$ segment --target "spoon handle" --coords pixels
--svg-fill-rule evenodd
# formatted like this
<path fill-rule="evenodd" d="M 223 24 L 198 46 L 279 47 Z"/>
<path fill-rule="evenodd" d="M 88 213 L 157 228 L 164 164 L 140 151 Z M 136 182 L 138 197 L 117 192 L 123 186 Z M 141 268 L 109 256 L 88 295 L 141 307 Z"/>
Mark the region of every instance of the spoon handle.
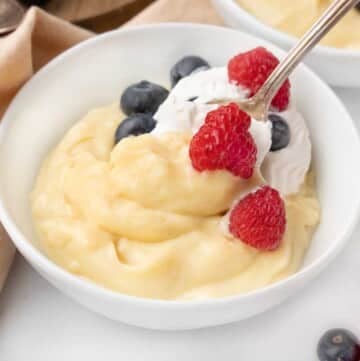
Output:
<path fill-rule="evenodd" d="M 334 0 L 322 15 L 312 26 L 289 52 L 276 68 L 254 97 L 259 101 L 261 100 L 267 110 L 272 99 L 280 87 L 303 58 L 352 7 L 360 0 Z"/>

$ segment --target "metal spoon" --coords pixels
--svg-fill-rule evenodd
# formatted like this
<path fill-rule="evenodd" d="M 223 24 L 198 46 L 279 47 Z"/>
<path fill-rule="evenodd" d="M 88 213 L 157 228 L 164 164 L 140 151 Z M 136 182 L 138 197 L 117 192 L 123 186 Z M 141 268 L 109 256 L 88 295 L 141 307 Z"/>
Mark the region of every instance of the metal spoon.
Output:
<path fill-rule="evenodd" d="M 335 0 L 322 15 L 305 34 L 273 71 L 267 80 L 254 96 L 248 99 L 235 100 L 238 105 L 252 117 L 260 121 L 267 121 L 268 113 L 271 101 L 281 86 L 291 73 L 304 57 L 328 32 L 349 10 L 357 4 L 359 0 Z M 211 103 L 224 104 L 234 102 L 234 99 L 223 99 L 218 99 L 212 100 Z"/>

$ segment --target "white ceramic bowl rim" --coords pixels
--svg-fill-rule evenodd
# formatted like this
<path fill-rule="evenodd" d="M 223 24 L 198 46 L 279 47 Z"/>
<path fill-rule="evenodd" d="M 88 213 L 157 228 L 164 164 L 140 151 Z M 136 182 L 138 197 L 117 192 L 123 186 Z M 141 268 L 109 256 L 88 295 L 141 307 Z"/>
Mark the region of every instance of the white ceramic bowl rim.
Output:
<path fill-rule="evenodd" d="M 101 294 L 112 299 L 154 307 L 160 306 L 169 309 L 199 308 L 203 306 L 212 307 L 216 307 L 220 304 L 225 305 L 239 299 L 251 299 L 280 288 L 284 285 L 297 279 L 303 278 L 314 269 L 320 266 L 323 262 L 332 260 L 343 243 L 338 240 L 347 238 L 351 235 L 360 214 L 360 196 L 357 200 L 356 211 L 348 219 L 346 230 L 334 241 L 332 246 L 312 263 L 289 277 L 265 287 L 248 293 L 218 298 L 189 301 L 166 300 L 145 298 L 123 294 L 107 289 L 99 285 L 76 276 L 68 272 L 56 264 L 44 255 L 30 242 L 26 238 L 23 234 L 17 227 L 7 210 L 2 199 L 0 197 L 0 219 L 8 233 L 13 235 L 14 242 L 18 249 L 36 264 L 55 278 L 60 277 L 76 286 L 80 287 L 92 294 Z M 119 33 L 138 32 L 148 31 L 160 29 L 178 28 L 180 32 L 183 28 L 192 28 L 215 29 L 228 32 L 239 32 L 239 31 L 211 25 L 184 23 L 164 23 L 160 24 L 143 25 L 132 28 L 131 27 L 106 33 L 85 41 L 69 49 L 57 57 L 41 69 L 33 78 L 39 78 L 51 71 L 69 55 L 81 52 L 83 48 L 101 41 L 105 38 L 109 39 Z M 307 68 L 307 70 L 322 83 L 324 87 L 329 89 L 332 97 L 329 101 L 336 102 L 338 107 L 347 113 L 343 105 L 325 83 L 315 74 L 311 70 Z M 6 116 L 9 110 L 4 114 L 4 119 L 0 126 L 0 143 L 2 142 L 6 133 L 6 129 L 10 126 L 10 117 Z M 18 94 L 11 103 L 15 107 L 19 97 Z M 353 131 L 358 134 L 353 122 L 352 123 Z M 24 90 L 30 85 L 27 83 L 23 87 Z"/>
<path fill-rule="evenodd" d="M 241 12 L 242 16 L 246 18 L 250 22 L 260 28 L 264 31 L 268 32 L 273 37 L 290 47 L 294 46 L 298 42 L 299 38 L 287 33 L 281 31 L 263 22 L 243 8 L 240 4 L 236 3 L 235 0 L 221 0 L 228 2 L 230 10 L 234 12 Z M 321 54 L 330 56 L 334 55 L 342 57 L 352 57 L 356 58 L 360 57 L 360 49 L 339 48 L 321 45 L 318 45 L 311 51 Z"/>

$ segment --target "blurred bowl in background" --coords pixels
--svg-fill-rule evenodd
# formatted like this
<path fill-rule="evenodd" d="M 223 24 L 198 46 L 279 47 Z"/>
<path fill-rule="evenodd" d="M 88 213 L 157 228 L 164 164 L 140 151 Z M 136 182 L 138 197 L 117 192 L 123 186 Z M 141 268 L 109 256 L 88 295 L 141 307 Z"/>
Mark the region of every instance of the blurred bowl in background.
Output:
<path fill-rule="evenodd" d="M 349 87 L 360 87 L 360 50 L 343 49 L 318 45 L 307 56 L 304 62 L 308 65 L 329 84 L 334 86 Z M 278 30 L 264 23 L 245 10 L 234 0 L 212 0 L 213 4 L 226 24 L 234 28 L 243 30 L 272 42 L 286 50 L 288 50 L 295 45 L 298 39 L 293 36 Z"/>

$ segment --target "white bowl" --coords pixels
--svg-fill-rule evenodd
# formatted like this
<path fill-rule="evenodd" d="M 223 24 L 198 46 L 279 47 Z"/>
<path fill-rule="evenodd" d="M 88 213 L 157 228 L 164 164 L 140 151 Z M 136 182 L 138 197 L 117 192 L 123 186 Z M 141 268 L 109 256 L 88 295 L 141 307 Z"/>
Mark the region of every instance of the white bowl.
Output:
<path fill-rule="evenodd" d="M 163 24 L 116 31 L 88 40 L 66 52 L 46 66 L 27 83 L 13 101 L 4 117 L 0 132 L 0 218 L 21 253 L 41 274 L 60 290 L 83 305 L 112 319 L 135 325 L 157 329 L 188 329 L 223 324 L 243 319 L 259 313 L 281 302 L 298 291 L 319 273 L 335 256 L 344 245 L 352 230 L 359 214 L 360 198 L 354 194 L 360 183 L 360 168 L 356 166 L 360 152 L 360 143 L 352 121 L 342 104 L 330 89 L 315 75 L 304 66 L 300 66 L 292 76 L 293 96 L 310 127 L 314 151 L 314 166 L 316 170 L 319 195 L 322 206 L 322 220 L 314 237 L 302 269 L 294 275 L 282 281 L 251 293 L 227 298 L 201 301 L 163 301 L 138 298 L 113 292 L 75 276 L 60 268 L 36 248 L 28 197 L 41 163 L 48 152 L 74 123 L 90 109 L 119 99 L 122 89 L 131 82 L 146 79 L 168 84 L 168 72 L 173 63 L 186 54 L 197 54 L 207 59 L 214 65 L 224 65 L 232 55 L 255 46 L 264 45 L 279 55 L 284 54 L 271 44 L 234 30 L 209 26 L 185 24 Z"/>
<path fill-rule="evenodd" d="M 342 49 L 319 45 L 312 50 L 303 61 L 315 71 L 328 83 L 335 86 L 350 87 L 360 87 L 360 50 Z M 259 20 L 240 6 L 235 0 L 212 0 L 213 4 L 227 25 L 250 33 L 270 41 L 286 50 L 288 50 L 296 44 L 298 40 L 297 38 L 272 27 Z"/>

